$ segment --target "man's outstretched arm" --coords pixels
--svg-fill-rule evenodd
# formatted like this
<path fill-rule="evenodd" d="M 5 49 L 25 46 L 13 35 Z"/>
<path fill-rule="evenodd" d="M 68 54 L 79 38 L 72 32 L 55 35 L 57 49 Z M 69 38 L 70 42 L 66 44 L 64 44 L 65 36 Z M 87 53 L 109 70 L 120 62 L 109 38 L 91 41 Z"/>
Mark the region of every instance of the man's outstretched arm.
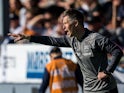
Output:
<path fill-rule="evenodd" d="M 48 36 L 31 36 L 30 38 L 30 42 L 33 42 L 42 44 L 54 46 L 63 47 L 70 47 L 70 45 L 66 37 L 57 38 Z"/>
<path fill-rule="evenodd" d="M 48 36 L 27 36 L 23 34 L 13 34 L 9 33 L 8 35 L 12 37 L 13 39 L 14 37 L 14 42 L 17 42 L 21 40 L 25 39 L 29 40 L 29 42 L 39 43 L 42 44 L 54 46 L 63 47 L 70 47 L 70 45 L 67 37 L 66 36 L 59 38 L 52 37 Z"/>

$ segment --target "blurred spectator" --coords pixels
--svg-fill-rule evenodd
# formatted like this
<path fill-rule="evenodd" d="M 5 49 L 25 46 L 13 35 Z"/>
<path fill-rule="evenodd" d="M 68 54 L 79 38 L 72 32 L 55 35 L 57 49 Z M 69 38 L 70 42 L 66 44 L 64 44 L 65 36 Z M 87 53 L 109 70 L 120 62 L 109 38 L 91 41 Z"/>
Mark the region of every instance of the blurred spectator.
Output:
<path fill-rule="evenodd" d="M 74 4 L 76 0 L 57 0 L 56 4 L 61 7 L 65 8 L 66 9 L 74 8 Z"/>
<path fill-rule="evenodd" d="M 11 13 L 13 13 L 19 16 L 20 9 L 23 7 L 21 2 L 19 1 L 21 0 L 9 0 L 10 12 Z"/>
<path fill-rule="evenodd" d="M 89 7 L 86 2 L 85 0 L 76 0 L 75 4 L 75 8 L 84 10 L 84 11 L 88 12 L 89 11 Z"/>
<path fill-rule="evenodd" d="M 10 13 L 9 15 L 10 21 L 10 28 L 9 32 L 14 34 L 18 34 L 23 32 L 23 28 L 24 27 L 20 26 L 19 21 L 19 16 L 18 15 L 14 13 Z M 13 38 L 7 36 L 7 38 L 6 36 L 2 44 L 14 43 Z"/>
<path fill-rule="evenodd" d="M 89 30 L 97 32 L 101 34 L 102 34 L 102 35 L 107 37 L 110 38 L 112 37 L 112 34 L 108 31 L 110 30 L 107 30 L 103 23 L 102 18 L 99 16 L 92 17 L 94 16 L 90 17 L 89 16 L 86 22 L 88 23 L 88 29 L 91 29 Z"/>
<path fill-rule="evenodd" d="M 43 18 L 44 24 L 44 28 L 45 28 L 43 32 L 45 32 L 41 35 L 50 36 L 51 36 L 55 34 L 55 25 L 57 25 L 52 22 L 56 20 L 53 20 L 53 16 L 50 11 L 46 11 L 44 14 L 44 20 Z"/>
<path fill-rule="evenodd" d="M 82 78 L 83 78 L 81 74 L 81 72 L 79 68 L 80 67 L 76 67 L 78 66 L 70 60 L 68 60 L 62 57 L 62 53 L 60 49 L 61 48 L 54 47 L 50 52 L 50 54 L 51 62 L 46 65 L 45 70 L 44 77 L 41 85 L 39 91 L 39 93 L 45 93 L 45 91 L 48 85 L 49 85 L 50 89 L 50 93 L 78 93 L 78 88 L 77 81 L 81 86 L 83 89 L 82 81 L 83 83 Z"/>
<path fill-rule="evenodd" d="M 89 27 L 88 28 L 98 32 L 108 37 L 110 37 L 109 36 L 113 38 L 113 40 L 117 40 L 116 42 L 117 42 L 120 44 L 119 42 L 121 42 L 121 47 L 124 44 L 122 40 L 123 34 L 119 35 L 120 31 L 118 31 L 121 28 L 118 23 L 121 21 L 124 16 L 124 1 L 122 0 L 9 0 L 10 4 L 10 13 L 14 13 L 14 14 L 18 15 L 19 19 L 19 24 L 24 27 L 22 32 L 28 35 L 43 35 L 60 37 L 61 36 L 66 34 L 60 29 L 62 29 L 61 24 L 57 22 L 57 20 L 59 16 L 65 9 L 74 8 L 75 8 L 82 11 L 85 16 L 84 19 L 84 21 L 91 20 L 88 24 L 84 22 L 85 27 Z M 114 10 L 116 14 L 116 19 L 114 20 L 113 21 L 114 17 L 112 19 L 113 13 L 113 8 L 114 6 L 116 10 Z M 98 18 L 95 22 L 94 19 L 95 15 L 96 17 L 98 16 L 102 19 L 102 23 L 101 23 Z M 116 28 L 113 28 L 113 25 L 116 25 Z M 116 39 L 119 39 L 119 41 L 118 40 Z M 93 17 L 93 21 L 92 19 Z M 122 30 L 121 32 L 123 32 Z M 117 30 L 116 29 L 117 27 Z M 118 32 L 115 32 L 116 31 Z"/>
<path fill-rule="evenodd" d="M 62 15 L 60 15 L 59 19 L 58 17 L 58 22 L 55 29 L 56 33 L 52 36 L 58 37 L 61 37 L 65 35 L 66 35 L 64 29 L 63 31 L 62 20 Z"/>
<path fill-rule="evenodd" d="M 110 38 L 110 40 L 115 42 L 116 43 L 121 46 L 121 44 L 119 40 L 120 39 L 118 39 L 116 34 L 111 32 L 103 23 L 103 18 L 100 16 L 93 16 L 95 17 L 91 16 L 93 17 L 88 17 L 87 21 L 88 25 L 88 29 L 91 29 L 89 30 L 94 31 L 100 33 L 102 35 L 108 37 L 106 38 Z"/>
<path fill-rule="evenodd" d="M 10 28 L 9 32 L 14 34 L 18 34 L 23 33 L 27 35 L 37 35 L 34 31 L 26 28 L 20 25 L 19 20 L 19 16 L 13 13 L 10 13 L 9 17 L 10 19 Z M 7 38 L 6 36 L 2 43 L 3 44 L 5 44 L 14 43 L 13 38 L 7 36 Z"/>
<path fill-rule="evenodd" d="M 120 41 L 122 47 L 124 50 L 124 18 L 123 18 L 120 23 L 120 27 L 117 28 L 116 33 L 117 36 L 119 41 Z"/>
<path fill-rule="evenodd" d="M 45 13 L 44 14 L 44 27 L 45 29 L 43 35 L 50 36 L 57 36 L 58 33 L 58 37 L 60 33 L 60 35 L 64 33 L 61 33 L 60 29 L 59 25 L 60 26 L 58 22 L 58 19 L 60 15 L 65 9 L 61 7 L 53 5 L 53 6 L 48 7 Z M 57 10 L 56 11 L 56 12 L 53 11 Z M 59 28 L 59 32 L 58 30 Z"/>
<path fill-rule="evenodd" d="M 98 16 L 103 17 L 102 14 L 102 7 L 99 3 L 98 0 L 77 0 L 75 4 L 75 8 L 76 8 L 81 11 L 84 15 L 84 21 L 86 21 L 93 17 L 97 17 Z M 87 25 L 88 24 L 83 24 L 86 25 L 85 27 L 87 27 Z"/>
<path fill-rule="evenodd" d="M 111 25 L 112 23 L 112 29 L 116 30 L 114 29 L 116 28 L 118 24 L 116 24 L 116 22 L 122 20 L 120 19 L 124 17 L 124 1 L 122 0 L 108 0 L 108 2 L 106 2 L 106 3 L 102 5 L 103 9 L 103 14 L 105 18 L 105 20 L 107 23 L 109 19 L 110 20 L 112 21 Z"/>
<path fill-rule="evenodd" d="M 43 31 L 42 19 L 44 19 L 44 18 L 43 14 L 40 13 L 39 10 L 40 12 L 39 8 L 35 8 L 31 9 L 28 9 L 25 15 L 26 17 L 26 22 L 25 27 L 29 29 L 34 31 L 36 33 L 40 35 L 42 34 L 40 33 L 43 33 L 42 29 Z"/>
<path fill-rule="evenodd" d="M 60 14 L 66 9 L 57 5 L 53 5 L 49 6 L 47 9 L 46 7 L 46 12 L 49 12 L 52 16 L 52 17 L 56 22 L 57 20 L 60 15 Z M 56 12 L 55 13 L 55 11 L 56 11 Z"/>
<path fill-rule="evenodd" d="M 113 2 L 113 6 L 115 6 L 117 10 L 117 21 L 120 21 L 122 17 L 123 19 L 124 17 L 124 1 L 122 0 L 113 0 L 112 4 Z"/>
<path fill-rule="evenodd" d="M 100 16 L 91 16 L 93 17 L 88 17 L 86 22 L 88 23 L 88 29 L 92 31 L 99 32 L 99 30 L 103 28 L 103 24 L 101 19 Z"/>
<path fill-rule="evenodd" d="M 46 8 L 50 6 L 55 5 L 55 4 L 57 0 L 40 0 L 39 4 L 37 5 L 41 8 Z"/>
<path fill-rule="evenodd" d="M 102 16 L 102 8 L 98 1 L 99 0 L 86 0 L 86 2 L 89 7 L 88 16 L 92 17 L 93 16 Z"/>
<path fill-rule="evenodd" d="M 23 26 L 25 26 L 26 22 L 26 14 L 27 10 L 32 10 L 30 9 L 36 10 L 34 8 L 38 9 L 39 7 L 38 6 L 39 0 L 23 0 L 22 3 L 24 7 L 20 10 L 20 24 Z M 39 14 L 41 12 L 43 12 L 39 10 Z"/>
<path fill-rule="evenodd" d="M 98 0 L 98 1 L 101 5 L 107 2 L 107 1 L 111 1 L 109 0 Z"/>
<path fill-rule="evenodd" d="M 81 11 L 81 13 L 82 11 L 85 16 L 83 17 L 87 17 L 88 15 L 89 10 L 89 6 L 87 4 L 85 0 L 76 0 L 75 4 L 75 8 Z"/>
<path fill-rule="evenodd" d="M 10 16 L 10 31 L 8 32 L 12 33 L 17 34 L 22 32 L 23 30 L 22 26 L 20 26 L 19 20 L 19 16 L 13 13 L 10 13 L 9 18 Z"/>
<path fill-rule="evenodd" d="M 82 10 L 85 15 L 90 17 L 95 16 L 102 16 L 102 7 L 99 3 L 98 0 L 77 0 L 76 4 L 75 5 L 76 8 Z M 79 1 L 79 2 L 78 3 L 78 1 Z"/>
<path fill-rule="evenodd" d="M 113 74 L 116 79 L 117 83 L 124 83 L 124 59 L 122 58 L 119 64 L 115 70 Z"/>

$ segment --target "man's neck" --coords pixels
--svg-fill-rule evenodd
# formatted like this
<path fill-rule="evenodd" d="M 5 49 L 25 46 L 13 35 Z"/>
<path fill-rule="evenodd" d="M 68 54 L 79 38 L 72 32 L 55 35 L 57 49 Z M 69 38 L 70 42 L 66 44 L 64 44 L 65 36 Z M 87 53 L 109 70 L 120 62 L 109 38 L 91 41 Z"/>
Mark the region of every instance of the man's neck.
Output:
<path fill-rule="evenodd" d="M 83 27 L 79 27 L 76 32 L 76 33 L 75 37 L 80 41 L 81 41 L 84 34 L 84 32 L 85 32 Z"/>

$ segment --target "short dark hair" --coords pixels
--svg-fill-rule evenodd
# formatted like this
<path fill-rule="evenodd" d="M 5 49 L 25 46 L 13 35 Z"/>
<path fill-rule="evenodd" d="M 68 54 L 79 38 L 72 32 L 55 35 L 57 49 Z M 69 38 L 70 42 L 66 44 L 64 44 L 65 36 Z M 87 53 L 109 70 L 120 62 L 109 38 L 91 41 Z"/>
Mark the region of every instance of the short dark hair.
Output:
<path fill-rule="evenodd" d="M 101 23 L 102 21 L 100 17 L 101 16 L 91 16 L 93 17 L 88 17 L 86 21 L 88 24 Z"/>
<path fill-rule="evenodd" d="M 50 52 L 50 54 L 53 53 L 62 53 L 60 48 L 58 47 L 53 47 Z"/>
<path fill-rule="evenodd" d="M 82 25 L 84 21 L 84 17 L 83 13 L 76 9 L 69 9 L 67 10 L 66 10 L 62 13 L 63 17 L 68 16 L 69 16 L 70 19 L 78 20 Z"/>

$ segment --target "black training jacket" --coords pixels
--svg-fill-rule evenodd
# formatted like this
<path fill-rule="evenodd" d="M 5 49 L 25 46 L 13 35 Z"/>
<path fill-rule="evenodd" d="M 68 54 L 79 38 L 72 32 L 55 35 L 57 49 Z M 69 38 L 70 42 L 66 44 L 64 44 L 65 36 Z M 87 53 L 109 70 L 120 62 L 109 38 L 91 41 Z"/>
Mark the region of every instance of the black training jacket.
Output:
<path fill-rule="evenodd" d="M 93 33 L 95 32 L 90 31 L 87 29 L 85 29 L 85 32 L 83 36 L 82 34 L 82 40 L 78 41 L 76 37 L 69 37 L 65 36 L 65 37 L 58 38 L 47 36 L 31 36 L 30 41 L 31 42 L 39 43 L 47 45 L 62 47 L 71 47 L 73 50 L 78 60 L 78 64 L 80 65 L 81 70 L 83 74 L 84 84 L 84 91 L 89 91 L 94 92 L 101 91 L 101 93 L 104 92 L 109 92 L 107 91 L 116 87 L 116 83 L 115 80 L 112 75 L 104 80 L 98 80 L 97 78 L 98 72 L 102 71 L 106 71 L 105 70 L 112 73 L 115 69 L 121 58 L 123 54 L 122 50 L 118 47 L 118 45 L 111 41 L 107 38 L 103 36 L 98 33 Z M 108 63 L 108 59 L 107 55 L 110 54 L 111 56 L 111 62 Z"/>

